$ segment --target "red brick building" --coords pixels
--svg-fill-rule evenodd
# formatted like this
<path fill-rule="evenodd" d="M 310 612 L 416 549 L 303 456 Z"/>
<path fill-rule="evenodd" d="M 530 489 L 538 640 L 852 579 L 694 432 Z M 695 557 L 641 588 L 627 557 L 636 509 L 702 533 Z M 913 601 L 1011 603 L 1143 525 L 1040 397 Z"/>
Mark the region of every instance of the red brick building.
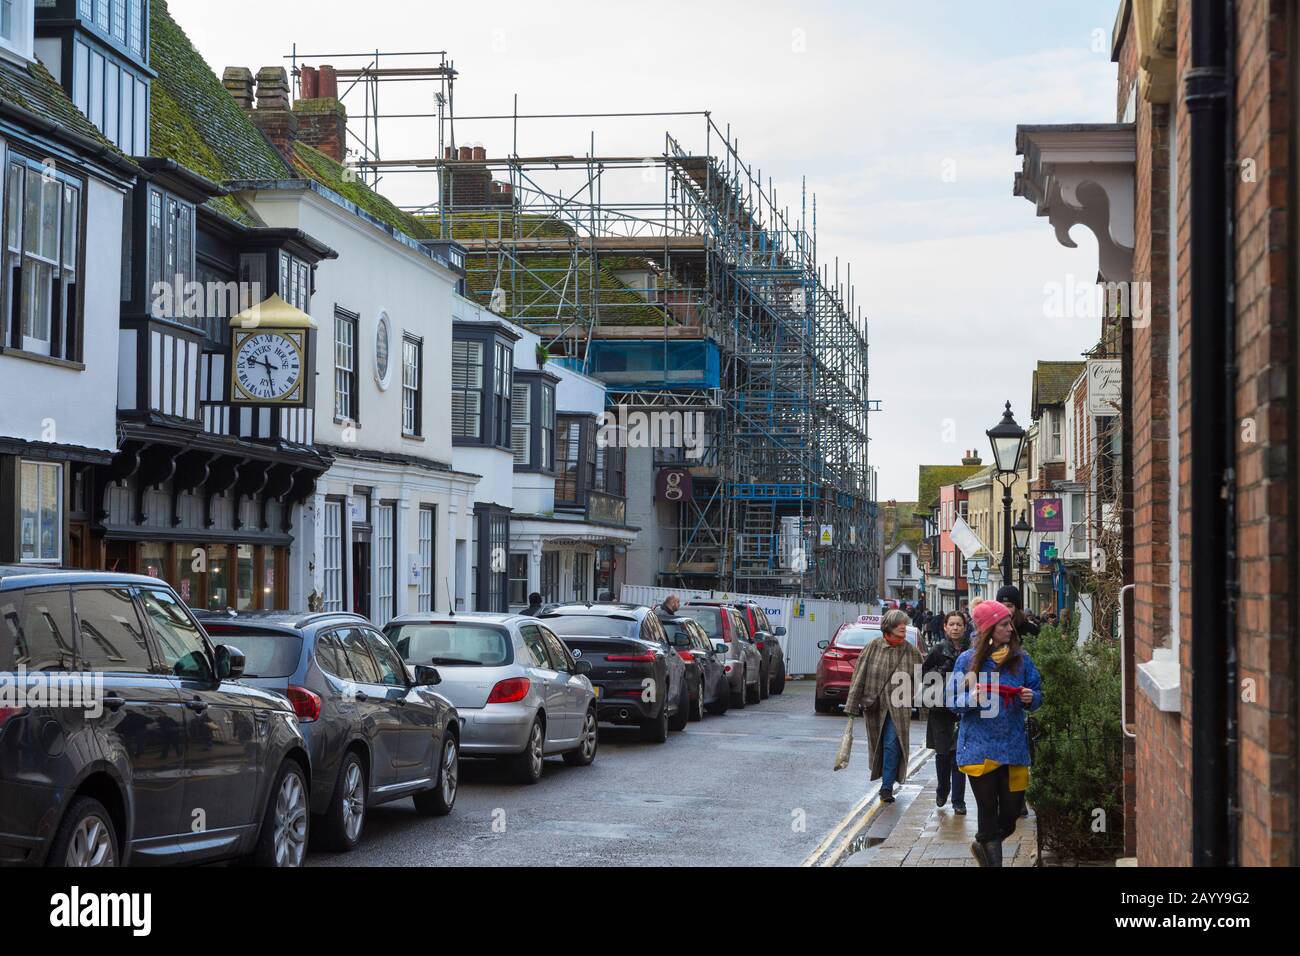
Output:
<path fill-rule="evenodd" d="M 1126 843 L 1142 865 L 1297 865 L 1297 660 L 1294 604 L 1298 528 L 1296 472 L 1297 219 L 1296 123 L 1300 2 L 1292 0 L 1121 0 L 1113 33 L 1113 58 L 1118 66 L 1117 124 L 1020 128 L 1017 141 L 1026 162 L 1016 186 L 1056 227 L 1084 224 L 1099 236 L 1101 280 L 1128 285 L 1146 305 L 1123 325 L 1127 604 L 1125 674 L 1127 696 Z"/>

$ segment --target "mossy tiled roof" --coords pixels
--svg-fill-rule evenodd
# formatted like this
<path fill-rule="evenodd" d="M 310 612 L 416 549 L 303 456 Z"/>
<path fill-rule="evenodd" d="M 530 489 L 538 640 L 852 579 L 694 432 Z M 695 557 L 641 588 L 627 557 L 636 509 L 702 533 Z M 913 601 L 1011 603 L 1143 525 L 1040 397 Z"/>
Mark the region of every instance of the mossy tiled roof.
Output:
<path fill-rule="evenodd" d="M 981 470 L 981 465 L 920 465 L 918 477 L 918 510 L 928 513 L 928 508 L 936 502 L 941 487 L 959 482 Z"/>
<path fill-rule="evenodd" d="M 287 165 L 228 92 L 168 11 L 166 0 L 150 0 L 150 61 L 158 75 L 152 86 L 151 125 L 151 155 L 171 159 L 217 183 L 233 180 L 284 179 L 292 175 Z M 258 222 L 234 197 L 222 196 L 208 201 L 208 207 L 247 226 Z"/>
<path fill-rule="evenodd" d="M 1033 376 L 1032 414 L 1036 417 L 1041 406 L 1061 404 L 1064 400 L 1074 382 L 1086 369 L 1086 361 L 1039 361 Z"/>
<path fill-rule="evenodd" d="M 35 62 L 23 67 L 0 59 L 0 100 L 42 118 L 57 123 L 70 131 L 116 151 L 116 147 L 80 112 L 58 83 L 42 64 Z"/>
<path fill-rule="evenodd" d="M 301 176 L 311 179 L 348 200 L 368 214 L 416 239 L 432 239 L 437 237 L 424 222 L 402 211 L 387 199 L 347 173 L 346 168 L 307 143 L 295 142 L 295 170 Z"/>

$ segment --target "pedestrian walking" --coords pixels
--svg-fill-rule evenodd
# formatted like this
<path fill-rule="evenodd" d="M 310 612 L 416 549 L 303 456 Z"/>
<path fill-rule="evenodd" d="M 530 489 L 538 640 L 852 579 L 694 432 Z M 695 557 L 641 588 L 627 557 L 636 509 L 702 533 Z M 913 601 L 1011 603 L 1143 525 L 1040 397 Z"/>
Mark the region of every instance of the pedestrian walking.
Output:
<path fill-rule="evenodd" d="M 1041 677 L 1030 656 L 1022 649 L 1007 607 L 996 601 L 984 601 L 974 610 L 977 635 L 974 645 L 959 656 L 949 679 L 949 707 L 961 715 L 958 734 L 957 765 L 968 778 L 977 803 L 978 829 L 970 850 L 981 866 L 1002 866 L 1002 841 L 1015 832 L 1029 778 L 1030 757 L 1025 728 L 1025 712 L 1036 710 L 1042 703 Z"/>
<path fill-rule="evenodd" d="M 850 716 L 845 736 L 850 745 L 852 723 L 858 713 L 864 716 L 870 742 L 871 764 L 871 779 L 881 779 L 880 797 L 885 804 L 894 802 L 893 787 L 906 779 L 906 756 L 909 751 L 910 716 L 914 699 L 913 676 L 915 667 L 924 663 L 920 651 L 906 640 L 908 618 L 905 612 L 893 608 L 881 620 L 881 636 L 870 641 L 859 655 L 845 702 L 845 713 Z M 835 769 L 840 769 L 848 760 L 843 743 Z"/>
<path fill-rule="evenodd" d="M 944 706 L 930 706 L 927 717 L 926 747 L 934 750 L 937 776 L 936 806 L 944 807 L 951 793 L 954 813 L 965 815 L 967 811 L 965 803 L 966 779 L 956 762 L 958 716 Z M 932 674 L 942 675 L 942 686 L 946 687 L 948 679 L 960 654 L 969 647 L 964 618 L 960 612 L 950 611 L 944 617 L 944 639 L 935 645 L 928 655 L 923 665 L 923 677 Z"/>
<path fill-rule="evenodd" d="M 539 615 L 543 604 L 542 597 L 539 592 L 530 592 L 528 599 L 528 604 L 526 608 L 519 613 L 524 616 L 533 616 L 535 617 Z"/>
<path fill-rule="evenodd" d="M 996 599 L 1012 612 L 1012 619 L 1018 635 L 1022 638 L 1027 634 L 1037 636 L 1040 630 L 1039 626 L 1029 619 L 1024 612 L 1022 597 L 1018 588 L 1012 585 L 1005 585 L 998 590 Z"/>

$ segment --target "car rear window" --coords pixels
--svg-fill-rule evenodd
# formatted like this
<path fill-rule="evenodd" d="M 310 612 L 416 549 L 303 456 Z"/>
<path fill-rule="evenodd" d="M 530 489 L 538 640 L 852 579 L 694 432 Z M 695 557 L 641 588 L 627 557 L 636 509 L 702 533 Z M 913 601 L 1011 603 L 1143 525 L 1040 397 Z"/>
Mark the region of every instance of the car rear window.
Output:
<path fill-rule="evenodd" d="M 6 592 L 0 596 L 0 670 L 6 671 L 24 668 L 29 671 L 67 671 L 75 668 L 75 655 L 70 590 L 19 590 Z"/>
<path fill-rule="evenodd" d="M 283 633 L 225 629 L 210 625 L 207 629 L 215 644 L 228 644 L 239 649 L 246 656 L 244 676 L 250 678 L 280 678 L 292 676 L 298 668 L 302 650 L 302 639 L 300 635 Z"/>
<path fill-rule="evenodd" d="M 864 647 L 869 641 L 881 636 L 882 632 L 878 629 L 853 627 L 844 629 L 834 640 L 835 645 L 842 647 Z"/>
<path fill-rule="evenodd" d="M 689 606 L 680 610 L 679 614 L 694 619 L 704 630 L 712 640 L 722 640 L 721 609 L 716 607 L 700 606 Z"/>
<path fill-rule="evenodd" d="M 636 619 L 603 615 L 566 615 L 545 616 L 544 621 L 558 635 L 573 636 L 640 637 L 640 629 Z"/>
<path fill-rule="evenodd" d="M 413 623 L 388 626 L 385 633 L 405 662 L 415 664 L 482 666 L 492 667 L 505 665 L 512 659 L 511 644 L 506 633 L 500 629 L 488 625 L 440 623 L 434 624 Z"/>

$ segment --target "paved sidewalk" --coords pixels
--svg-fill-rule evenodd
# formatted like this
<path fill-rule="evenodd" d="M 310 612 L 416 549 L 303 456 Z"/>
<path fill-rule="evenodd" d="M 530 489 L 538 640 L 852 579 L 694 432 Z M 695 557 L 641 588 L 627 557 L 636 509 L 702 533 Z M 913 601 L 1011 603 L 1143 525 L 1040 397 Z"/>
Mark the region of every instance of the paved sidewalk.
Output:
<path fill-rule="evenodd" d="M 962 816 L 953 813 L 951 801 L 942 809 L 935 806 L 936 774 L 932 757 L 906 784 L 896 790 L 897 803 L 885 807 L 868 832 L 868 837 L 894 813 L 899 804 L 906 803 L 906 807 L 897 818 L 884 841 L 849 856 L 841 865 L 850 867 L 897 866 L 979 866 L 969 851 L 977 830 L 975 802 L 968 783 L 966 798 L 969 814 Z M 1003 866 L 1033 866 L 1037 865 L 1036 822 L 1031 806 L 1030 816 L 1020 819 L 1015 833 L 1003 843 Z"/>

